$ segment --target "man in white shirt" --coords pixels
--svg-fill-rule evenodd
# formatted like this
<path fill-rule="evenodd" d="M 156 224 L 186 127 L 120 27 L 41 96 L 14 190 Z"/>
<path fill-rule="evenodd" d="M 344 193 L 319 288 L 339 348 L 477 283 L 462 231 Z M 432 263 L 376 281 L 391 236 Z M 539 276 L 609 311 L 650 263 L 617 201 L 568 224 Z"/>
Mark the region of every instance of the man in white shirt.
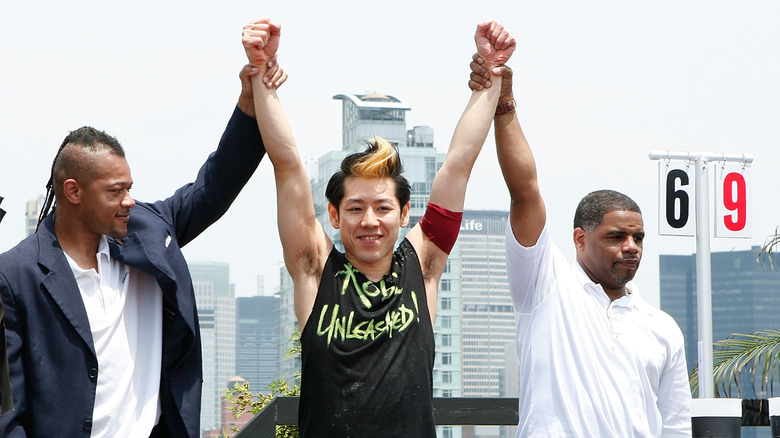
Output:
<path fill-rule="evenodd" d="M 690 394 L 681 330 L 670 316 L 644 302 L 632 280 L 640 264 L 645 234 L 641 212 L 635 202 L 623 194 L 607 189 L 588 194 L 580 203 L 575 214 L 573 234 L 577 257 L 575 262 L 569 263 L 550 237 L 547 212 L 538 184 L 534 159 L 516 116 L 510 69 L 503 66 L 502 90 L 494 121 L 499 162 L 511 196 L 510 218 L 507 231 L 507 272 L 516 315 L 520 378 L 518 437 L 691 437 Z M 490 86 L 488 73 L 476 54 L 472 63 L 471 88 L 477 90 Z"/>

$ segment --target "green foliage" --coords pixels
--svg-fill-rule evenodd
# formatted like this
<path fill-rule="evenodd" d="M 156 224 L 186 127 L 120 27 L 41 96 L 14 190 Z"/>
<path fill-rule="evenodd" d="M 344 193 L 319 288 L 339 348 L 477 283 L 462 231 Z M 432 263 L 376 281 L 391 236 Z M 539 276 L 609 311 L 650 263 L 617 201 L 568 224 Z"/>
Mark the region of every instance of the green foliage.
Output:
<path fill-rule="evenodd" d="M 750 334 L 734 334 L 723 340 L 714 343 L 713 358 L 713 373 L 716 397 L 732 397 L 733 393 L 738 398 L 742 398 L 742 389 L 748 384 L 759 398 L 766 398 L 774 396 L 774 383 L 780 375 L 780 330 L 765 330 Z M 698 367 L 695 367 L 691 375 L 690 384 L 694 396 L 698 395 Z"/>
<path fill-rule="evenodd" d="M 228 401 L 228 409 L 235 419 L 248 412 L 256 415 L 276 396 L 300 396 L 300 372 L 296 372 L 293 378 L 292 387 L 283 374 L 272 382 L 265 388 L 271 391 L 265 394 L 261 392 L 254 394 L 250 391 L 250 382 L 235 383 L 232 389 L 226 389 L 223 394 L 223 398 Z M 300 333 L 296 327 L 289 341 L 289 345 L 284 358 L 301 356 Z M 276 438 L 299 438 L 298 425 L 281 425 L 276 427 Z M 237 427 L 231 427 L 232 432 L 238 432 Z M 228 438 L 227 434 L 223 429 L 223 435 Z"/>
<path fill-rule="evenodd" d="M 714 343 L 713 356 L 713 368 L 714 388 L 716 397 L 731 397 L 735 390 L 737 398 L 742 398 L 742 390 L 747 384 L 751 387 L 758 398 L 766 398 L 774 396 L 774 383 L 780 376 L 780 330 L 764 330 L 751 334 L 734 334 L 723 340 Z M 773 269 L 777 267 L 775 259 L 780 243 L 780 226 L 772 235 L 768 236 L 757 258 L 757 263 L 764 257 Z M 693 395 L 697 397 L 699 384 L 698 367 L 694 367 L 690 377 L 690 384 Z"/>
<path fill-rule="evenodd" d="M 773 269 L 776 267 L 776 263 L 775 259 L 777 255 L 777 250 L 780 245 L 780 226 L 776 228 L 774 233 L 766 238 L 765 242 L 758 255 L 757 260 L 758 261 L 763 257 L 768 261 L 770 265 Z"/>

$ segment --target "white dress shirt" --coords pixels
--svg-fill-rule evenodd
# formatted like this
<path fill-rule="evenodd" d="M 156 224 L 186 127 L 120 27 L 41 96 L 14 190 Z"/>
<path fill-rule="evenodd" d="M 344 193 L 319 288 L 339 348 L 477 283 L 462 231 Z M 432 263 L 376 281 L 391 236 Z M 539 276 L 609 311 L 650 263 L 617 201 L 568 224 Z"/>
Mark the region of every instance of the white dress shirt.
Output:
<path fill-rule="evenodd" d="M 106 237 L 102 236 L 96 256 L 98 269 L 83 270 L 66 254 L 81 294 L 86 309 L 98 363 L 96 392 L 91 431 L 91 438 L 148 437 L 160 416 L 159 388 L 160 384 L 162 347 L 162 291 L 154 278 L 111 258 Z"/>
<path fill-rule="evenodd" d="M 515 239 L 509 223 L 506 236 L 508 279 L 516 314 L 520 380 L 518 437 L 617 437 L 691 437 L 690 410 L 691 400 L 682 334 L 677 324 L 669 315 L 650 305 L 640 297 L 637 285 L 627 283 L 629 294 L 615 301 L 610 300 L 600 285 L 593 283 L 577 262 L 569 263 L 551 239 L 547 223 L 534 247 L 523 247 Z"/>

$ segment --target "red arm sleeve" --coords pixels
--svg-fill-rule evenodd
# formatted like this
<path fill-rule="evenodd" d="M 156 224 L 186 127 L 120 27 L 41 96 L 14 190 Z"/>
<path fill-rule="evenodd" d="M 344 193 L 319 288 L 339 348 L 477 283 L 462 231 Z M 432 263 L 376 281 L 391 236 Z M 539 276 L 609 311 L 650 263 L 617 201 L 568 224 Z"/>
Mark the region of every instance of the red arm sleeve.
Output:
<path fill-rule="evenodd" d="M 449 254 L 457 239 L 462 221 L 463 212 L 454 212 L 429 202 L 425 213 L 419 222 L 423 233 L 430 240 L 439 248 L 446 253 Z"/>

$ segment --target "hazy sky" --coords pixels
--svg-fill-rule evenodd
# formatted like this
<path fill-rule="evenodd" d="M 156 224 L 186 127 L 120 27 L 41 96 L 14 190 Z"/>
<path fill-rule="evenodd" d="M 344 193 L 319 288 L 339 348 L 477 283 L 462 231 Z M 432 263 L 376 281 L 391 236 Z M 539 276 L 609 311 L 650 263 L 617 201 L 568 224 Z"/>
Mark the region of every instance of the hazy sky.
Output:
<path fill-rule="evenodd" d="M 554 237 L 567 254 L 574 255 L 570 224 L 576 202 L 591 189 L 612 188 L 634 197 L 643 209 L 647 235 L 643 265 L 636 279 L 649 302 L 658 303 L 658 254 L 693 254 L 695 239 L 658 236 L 657 163 L 648 159 L 649 149 L 752 153 L 752 239 L 712 239 L 712 251 L 742 250 L 758 244 L 780 224 L 778 193 L 780 102 L 780 1 L 519 1 L 469 2 L 437 1 L 347 2 L 151 1 L 117 2 L 0 0 L 0 193 L 8 214 L 0 227 L 0 250 L 7 250 L 23 238 L 25 201 L 43 194 L 54 153 L 68 131 L 87 124 L 108 131 L 124 144 L 135 180 L 134 198 L 147 201 L 163 198 L 193 178 L 208 154 L 215 148 L 240 91 L 237 73 L 245 61 L 240 39 L 242 24 L 265 15 L 283 24 L 280 61 L 291 77 L 279 93 L 289 115 L 303 155 L 311 158 L 341 147 L 341 102 L 331 99 L 335 94 L 377 92 L 399 97 L 411 106 L 407 124 L 433 126 L 438 150 L 445 151 L 455 124 L 468 99 L 467 78 L 476 22 L 496 18 L 518 38 L 518 48 L 512 59 L 519 118 L 536 156 L 542 190 L 550 212 Z M 281 254 L 275 222 L 275 195 L 270 164 L 265 160 L 225 217 L 184 249 L 188 259 L 229 261 L 238 296 L 254 294 L 256 274 L 265 274 L 267 293 L 278 283 Z M 475 168 L 466 201 L 467 209 L 508 209 L 508 196 L 497 166 L 492 133 Z"/>

